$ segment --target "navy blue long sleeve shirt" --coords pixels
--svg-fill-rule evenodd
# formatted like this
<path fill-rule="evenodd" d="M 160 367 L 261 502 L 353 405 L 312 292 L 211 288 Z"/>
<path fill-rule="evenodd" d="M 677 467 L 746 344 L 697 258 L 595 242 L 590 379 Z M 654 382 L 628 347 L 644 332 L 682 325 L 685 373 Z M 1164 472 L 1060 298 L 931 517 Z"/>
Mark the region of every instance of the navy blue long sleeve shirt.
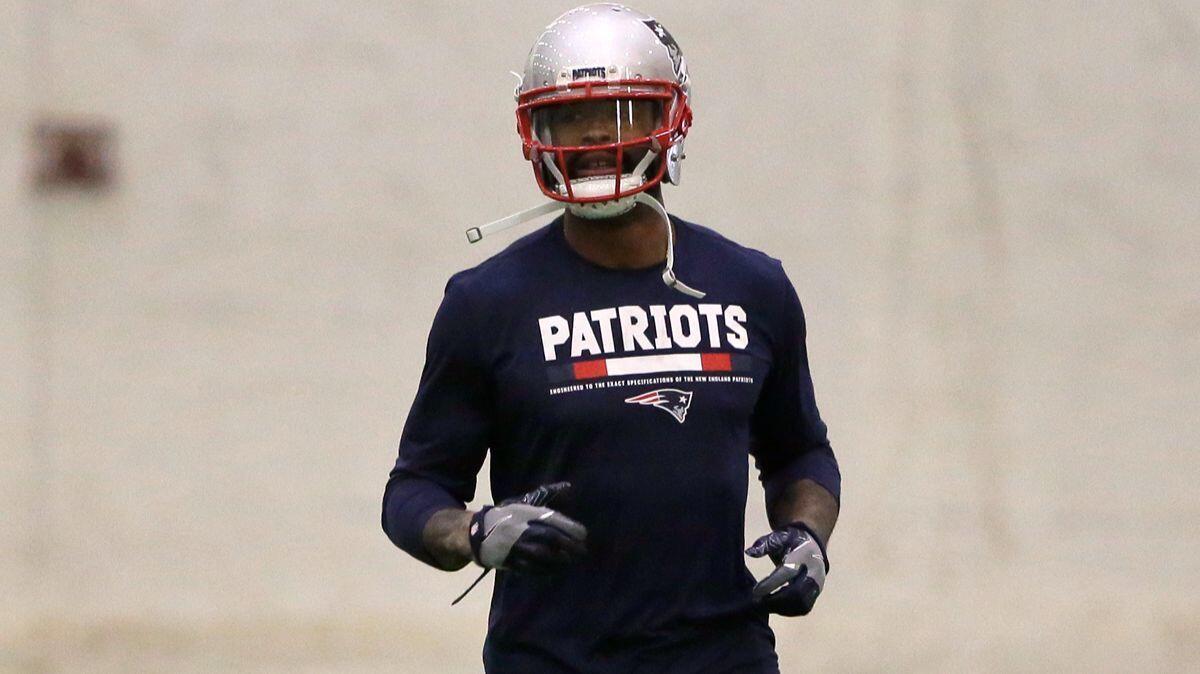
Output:
<path fill-rule="evenodd" d="M 754 580 L 743 557 L 749 454 L 771 500 L 794 479 L 812 478 L 840 499 L 840 474 L 815 402 L 805 343 L 805 322 L 798 296 L 777 259 L 739 245 L 706 228 L 674 218 L 678 275 L 708 294 L 699 301 L 663 285 L 660 267 L 618 271 L 592 264 L 567 245 L 561 217 L 475 267 L 452 276 L 430 332 L 425 365 L 384 496 L 383 527 L 393 542 L 417 558 L 433 564 L 420 535 L 431 514 L 446 507 L 461 508 L 475 496 L 477 473 L 490 450 L 492 495 L 497 502 L 549 482 L 571 481 L 570 497 L 554 506 L 589 528 L 589 557 L 552 577 L 497 571 L 483 656 L 487 672 L 771 672 L 778 670 L 767 614 L 751 603 Z"/>

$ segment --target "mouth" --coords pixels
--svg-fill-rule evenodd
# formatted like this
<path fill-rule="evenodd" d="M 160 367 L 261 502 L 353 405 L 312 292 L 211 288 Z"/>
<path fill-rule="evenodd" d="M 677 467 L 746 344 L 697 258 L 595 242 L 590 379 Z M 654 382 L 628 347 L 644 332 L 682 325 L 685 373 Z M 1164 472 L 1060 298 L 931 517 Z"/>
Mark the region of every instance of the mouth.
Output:
<path fill-rule="evenodd" d="M 615 152 L 607 151 L 584 152 L 570 161 L 570 174 L 572 178 L 587 178 L 601 176 L 613 176 L 616 172 L 616 162 Z M 630 153 L 626 152 L 623 156 L 622 167 L 622 173 L 627 173 L 633 170 L 635 163 Z"/>
<path fill-rule="evenodd" d="M 605 152 L 589 152 L 580 155 L 572 162 L 571 171 L 572 177 L 592 177 L 610 175 L 615 175 L 615 157 L 613 153 Z"/>

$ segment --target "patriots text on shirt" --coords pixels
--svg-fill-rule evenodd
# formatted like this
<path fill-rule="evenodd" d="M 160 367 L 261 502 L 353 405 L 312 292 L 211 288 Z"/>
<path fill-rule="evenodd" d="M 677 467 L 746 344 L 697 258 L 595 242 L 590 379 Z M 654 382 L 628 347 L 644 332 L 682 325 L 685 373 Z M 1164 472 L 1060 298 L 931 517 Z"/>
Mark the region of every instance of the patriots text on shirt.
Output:
<path fill-rule="evenodd" d="M 561 315 L 544 316 L 538 319 L 545 361 L 553 361 L 561 356 L 573 358 L 611 354 L 618 352 L 654 351 L 676 348 L 723 348 L 746 349 L 748 342 L 746 311 L 739 305 L 702 304 L 688 304 L 639 306 L 629 305 L 575 312 L 569 317 Z"/>

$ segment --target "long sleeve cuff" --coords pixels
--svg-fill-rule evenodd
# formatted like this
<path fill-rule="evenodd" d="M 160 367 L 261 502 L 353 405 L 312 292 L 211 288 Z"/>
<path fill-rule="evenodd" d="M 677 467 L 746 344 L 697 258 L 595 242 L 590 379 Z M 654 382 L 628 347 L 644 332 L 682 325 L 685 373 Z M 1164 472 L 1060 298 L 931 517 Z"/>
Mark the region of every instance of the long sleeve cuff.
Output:
<path fill-rule="evenodd" d="M 801 479 L 811 479 L 829 492 L 840 505 L 841 476 L 837 461 L 831 449 L 827 447 L 821 447 L 798 456 L 763 481 L 764 489 L 767 503 L 774 503 L 783 493 L 789 484 Z"/>
<path fill-rule="evenodd" d="M 382 527 L 395 545 L 422 562 L 437 567 L 437 563 L 429 553 L 423 542 L 423 531 L 430 517 L 438 511 L 449 508 L 464 508 L 465 504 L 436 482 L 408 474 L 400 473 L 390 478 L 384 492 L 382 515 Z"/>

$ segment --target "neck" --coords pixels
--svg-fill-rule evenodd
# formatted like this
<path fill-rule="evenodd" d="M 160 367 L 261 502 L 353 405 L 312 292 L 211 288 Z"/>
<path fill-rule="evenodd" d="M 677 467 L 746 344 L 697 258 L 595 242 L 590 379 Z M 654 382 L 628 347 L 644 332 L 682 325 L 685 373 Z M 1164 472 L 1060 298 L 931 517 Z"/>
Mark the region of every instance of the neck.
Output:
<path fill-rule="evenodd" d="M 568 244 L 581 256 L 597 265 L 615 269 L 645 269 L 663 263 L 666 258 L 667 235 L 666 224 L 658 213 L 646 206 L 639 204 L 628 212 L 620 216 L 602 219 L 588 219 L 573 215 L 568 208 L 564 216 L 564 233 Z M 647 193 L 662 201 L 660 188 L 656 186 Z"/>

